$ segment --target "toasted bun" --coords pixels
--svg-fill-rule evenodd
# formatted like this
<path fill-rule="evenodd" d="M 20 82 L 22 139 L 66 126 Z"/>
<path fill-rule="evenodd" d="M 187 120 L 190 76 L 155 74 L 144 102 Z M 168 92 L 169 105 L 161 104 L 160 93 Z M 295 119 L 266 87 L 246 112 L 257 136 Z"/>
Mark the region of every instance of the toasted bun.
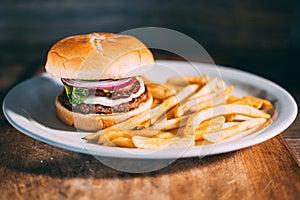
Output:
<path fill-rule="evenodd" d="M 88 80 L 117 79 L 128 77 L 130 72 L 143 65 L 148 65 L 153 64 L 154 60 L 152 54 L 146 46 L 139 40 L 133 36 L 104 33 L 95 33 L 68 37 L 57 42 L 50 50 L 48 54 L 46 65 L 45 64 L 46 71 L 56 77 L 63 78 Z"/>
<path fill-rule="evenodd" d="M 106 128 L 121 122 L 131 117 L 150 109 L 152 105 L 152 100 L 153 100 L 152 96 L 148 91 L 147 96 L 147 100 L 139 105 L 140 106 L 128 112 L 123 113 L 109 114 L 83 114 L 75 112 L 73 112 L 69 110 L 62 105 L 58 99 L 59 94 L 58 96 L 57 96 L 55 101 L 56 111 L 59 118 L 66 124 L 82 130 L 94 131 Z"/>

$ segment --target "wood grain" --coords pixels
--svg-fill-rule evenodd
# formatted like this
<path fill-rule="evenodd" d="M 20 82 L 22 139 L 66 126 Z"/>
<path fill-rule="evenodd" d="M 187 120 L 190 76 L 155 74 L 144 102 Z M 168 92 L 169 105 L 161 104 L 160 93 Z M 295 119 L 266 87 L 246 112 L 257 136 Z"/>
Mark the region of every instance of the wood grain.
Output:
<path fill-rule="evenodd" d="M 27 137 L 9 126 L 1 118 L 1 127 L 2 133 L 0 137 L 1 150 L 0 155 L 1 159 L 0 166 L 0 188 L 1 194 L 0 199 L 85 199 L 101 197 L 103 199 L 222 199 L 297 199 L 300 191 L 300 172 L 298 164 L 290 155 L 289 149 L 281 135 L 261 144 L 237 151 L 220 155 L 198 158 L 179 159 L 167 167 L 154 172 L 142 174 L 131 174 L 115 170 L 104 165 L 93 157 L 56 148 Z M 120 159 L 119 162 L 129 162 Z"/>

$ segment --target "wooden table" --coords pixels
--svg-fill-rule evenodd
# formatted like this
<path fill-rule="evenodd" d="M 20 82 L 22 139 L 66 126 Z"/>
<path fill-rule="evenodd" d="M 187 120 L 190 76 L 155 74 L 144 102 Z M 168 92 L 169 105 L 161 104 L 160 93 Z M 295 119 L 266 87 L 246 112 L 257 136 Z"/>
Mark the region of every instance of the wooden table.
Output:
<path fill-rule="evenodd" d="M 224 154 L 200 158 L 178 159 L 170 165 L 157 171 L 140 174 L 134 174 L 118 171 L 104 165 L 92 156 L 73 152 L 57 148 L 33 139 L 19 132 L 8 123 L 1 112 L 0 125 L 0 199 L 281 199 L 299 199 L 300 193 L 300 176 L 299 163 L 295 155 L 300 159 L 299 152 L 299 146 L 300 118 L 298 117 L 294 124 L 283 133 L 263 143 L 244 149 Z M 34 74 L 33 68 L 30 72 L 20 66 L 8 66 L 1 70 L 8 76 L 1 76 L 1 100 L 5 93 L 10 87 L 23 79 L 28 78 Z M 118 162 L 129 162 L 126 160 L 118 160 Z M 299 92 L 296 97 L 299 102 Z"/>

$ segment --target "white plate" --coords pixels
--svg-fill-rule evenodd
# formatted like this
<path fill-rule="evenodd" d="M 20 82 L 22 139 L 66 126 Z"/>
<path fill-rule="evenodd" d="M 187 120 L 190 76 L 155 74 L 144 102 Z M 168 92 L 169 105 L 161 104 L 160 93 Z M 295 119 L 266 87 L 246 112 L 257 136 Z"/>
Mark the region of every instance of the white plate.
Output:
<path fill-rule="evenodd" d="M 132 149 L 111 147 L 107 147 L 88 143 L 80 138 L 88 134 L 85 132 L 78 132 L 74 129 L 63 124 L 56 116 L 54 104 L 54 100 L 56 96 L 62 89 L 62 85 L 59 79 L 53 78 L 47 74 L 27 80 L 14 87 L 6 96 L 3 103 L 3 112 L 8 121 L 18 130 L 31 137 L 54 146 L 78 152 L 107 157 L 145 159 L 170 159 L 182 157 L 187 157 L 204 156 L 222 153 L 236 150 L 254 145 L 265 141 L 284 131 L 294 120 L 297 114 L 297 107 L 295 102 L 291 95 L 285 90 L 273 82 L 249 73 L 233 69 L 205 64 L 180 62 L 176 61 L 157 61 L 159 65 L 154 67 L 146 76 L 154 81 L 163 82 L 172 76 L 181 75 L 200 75 L 205 73 L 213 76 L 217 76 L 223 79 L 230 85 L 234 85 L 234 95 L 240 96 L 247 95 L 252 95 L 268 99 L 272 101 L 275 107 L 275 111 L 272 117 L 272 122 L 269 126 L 250 132 L 245 133 L 217 144 L 209 144 L 201 146 L 197 146 L 187 149 L 170 149 L 154 150 Z"/>

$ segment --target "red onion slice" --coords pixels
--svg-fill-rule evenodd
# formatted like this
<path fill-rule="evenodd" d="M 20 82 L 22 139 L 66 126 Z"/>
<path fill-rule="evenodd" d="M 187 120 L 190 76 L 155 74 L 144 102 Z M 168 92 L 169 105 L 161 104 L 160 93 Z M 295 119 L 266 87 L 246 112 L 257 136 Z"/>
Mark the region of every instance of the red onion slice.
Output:
<path fill-rule="evenodd" d="M 64 84 L 70 86 L 80 88 L 84 88 L 94 90 L 117 90 L 121 88 L 123 88 L 129 85 L 133 82 L 134 78 L 132 77 L 130 78 L 120 79 L 116 80 L 112 80 L 94 81 L 79 80 L 69 79 L 65 79 L 63 78 L 61 79 Z"/>

